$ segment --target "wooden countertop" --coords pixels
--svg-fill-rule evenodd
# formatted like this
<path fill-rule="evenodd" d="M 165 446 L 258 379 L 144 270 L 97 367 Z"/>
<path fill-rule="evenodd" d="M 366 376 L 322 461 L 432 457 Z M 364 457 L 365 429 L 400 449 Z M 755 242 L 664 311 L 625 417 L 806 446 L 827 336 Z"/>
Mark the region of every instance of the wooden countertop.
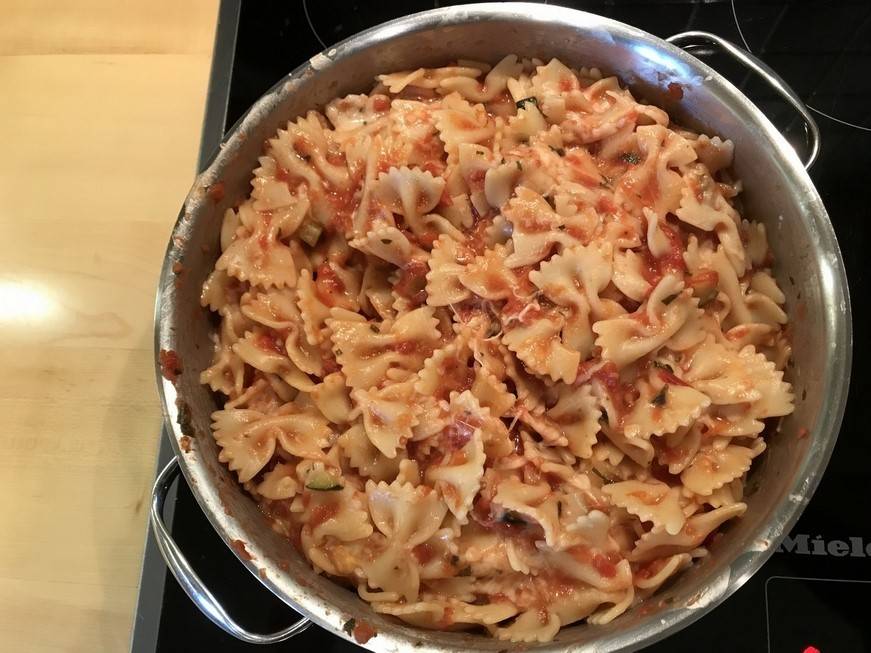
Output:
<path fill-rule="evenodd" d="M 217 11 L 217 1 L 142 0 L 137 2 L 0 0 L 0 316 L 0 405 L 3 417 L 0 445 L 0 650 L 17 652 L 76 651 L 91 653 L 128 650 L 142 554 L 150 483 L 153 479 L 161 419 L 153 375 L 152 310 L 159 268 L 171 226 L 194 175 Z"/>

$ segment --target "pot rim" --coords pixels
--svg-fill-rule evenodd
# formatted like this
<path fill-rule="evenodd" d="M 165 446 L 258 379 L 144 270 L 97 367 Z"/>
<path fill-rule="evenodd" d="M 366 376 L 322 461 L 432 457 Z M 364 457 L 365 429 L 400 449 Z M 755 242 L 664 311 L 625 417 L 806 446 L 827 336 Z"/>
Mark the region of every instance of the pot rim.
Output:
<path fill-rule="evenodd" d="M 186 247 L 178 242 L 188 218 L 202 204 L 207 188 L 218 181 L 244 139 L 247 128 L 257 124 L 275 108 L 281 98 L 294 92 L 295 83 L 314 75 L 346 57 L 374 48 L 395 36 L 473 22 L 523 20 L 539 23 L 545 27 L 556 24 L 582 31 L 597 30 L 661 50 L 703 77 L 719 99 L 730 99 L 748 113 L 773 145 L 772 157 L 782 160 L 794 192 L 807 198 L 803 221 L 805 229 L 814 228 L 817 245 L 813 255 L 821 262 L 826 331 L 832 339 L 827 345 L 833 353 L 826 361 L 823 386 L 829 389 L 830 402 L 822 407 L 807 451 L 787 495 L 777 504 L 771 520 L 756 535 L 754 548 L 723 567 L 725 574 L 709 596 L 701 596 L 695 609 L 667 610 L 580 648 L 568 642 L 553 641 L 535 648 L 540 651 L 597 650 L 627 651 L 654 643 L 697 620 L 738 590 L 767 560 L 794 525 L 816 489 L 832 453 L 845 410 L 852 363 L 852 321 L 846 271 L 833 228 L 819 194 L 796 153 L 770 121 L 741 91 L 708 65 L 665 40 L 621 22 L 571 8 L 520 2 L 516 3 L 486 3 L 446 7 L 413 14 L 369 28 L 323 50 L 279 80 L 251 106 L 224 136 L 204 171 L 197 178 L 185 200 L 167 246 L 156 297 L 154 335 L 156 379 L 165 422 L 176 458 L 198 504 L 229 548 L 233 538 L 219 502 L 205 499 L 197 474 L 190 466 L 178 440 L 184 436 L 178 423 L 177 388 L 163 378 L 158 354 L 161 349 L 173 349 L 175 316 L 171 309 L 175 275 L 171 267 Z M 300 603 L 289 598 L 283 588 L 270 579 L 259 577 L 260 566 L 237 555 L 241 563 L 282 601 L 333 634 L 354 641 L 342 629 L 343 616 L 334 609 L 327 617 L 315 611 L 317 600 Z M 402 650 L 416 641 L 396 631 L 381 633 L 363 647 L 375 651 Z M 427 642 L 419 651 L 452 650 Z M 299 583 L 288 576 L 283 582 L 299 588 Z M 248 548 L 256 552 L 256 541 Z"/>

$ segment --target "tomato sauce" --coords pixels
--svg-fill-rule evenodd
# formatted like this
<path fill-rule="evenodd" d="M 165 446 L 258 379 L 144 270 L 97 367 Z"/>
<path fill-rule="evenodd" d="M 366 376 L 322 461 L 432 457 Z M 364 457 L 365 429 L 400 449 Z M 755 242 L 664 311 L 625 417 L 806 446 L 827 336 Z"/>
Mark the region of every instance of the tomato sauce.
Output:
<path fill-rule="evenodd" d="M 406 298 L 414 307 L 423 305 L 426 301 L 427 296 L 426 291 L 426 274 L 430 270 L 425 260 L 419 259 L 411 259 L 401 270 L 398 281 L 394 287 L 395 292 L 400 296 Z"/>
<path fill-rule="evenodd" d="M 618 553 L 605 553 L 593 552 L 589 547 L 582 545 L 577 545 L 566 550 L 574 559 L 583 564 L 589 564 L 603 577 L 608 578 L 612 578 L 616 576 L 617 572 L 617 565 L 622 559 Z"/>
<path fill-rule="evenodd" d="M 405 355 L 409 355 L 421 352 L 421 344 L 415 341 L 401 341 L 394 344 L 389 348 L 396 352 Z"/>
<path fill-rule="evenodd" d="M 643 263 L 642 268 L 642 274 L 651 286 L 655 286 L 665 276 L 670 273 L 676 273 L 682 275 L 687 271 L 683 257 L 684 246 L 677 231 L 667 225 L 660 223 L 660 230 L 667 236 L 669 243 L 669 249 L 664 255 L 658 258 L 654 257 L 646 245 L 642 247 L 639 251 Z"/>
<path fill-rule="evenodd" d="M 234 548 L 241 559 L 248 561 L 253 560 L 253 557 L 246 547 L 245 542 L 239 539 L 233 539 L 232 542 L 233 549 Z"/>
<path fill-rule="evenodd" d="M 285 346 L 283 341 L 275 331 L 269 331 L 258 335 L 255 340 L 255 343 L 258 348 L 264 351 L 277 353 L 283 355 L 285 352 Z"/>
<path fill-rule="evenodd" d="M 631 385 L 621 382 L 617 368 L 614 363 L 609 361 L 592 375 L 592 379 L 597 380 L 602 384 L 607 392 L 616 411 L 621 416 L 627 412 L 629 407 L 626 401 L 626 394 L 631 389 Z"/>
<path fill-rule="evenodd" d="M 174 350 L 169 350 L 161 349 L 159 352 L 159 364 L 162 376 L 174 384 L 178 381 L 178 376 L 182 373 L 182 366 L 179 358 L 177 354 Z"/>
<path fill-rule="evenodd" d="M 331 307 L 336 306 L 336 298 L 346 292 L 346 287 L 344 283 L 329 263 L 323 263 L 317 267 L 315 283 L 316 294 L 324 305 Z"/>
<path fill-rule="evenodd" d="M 452 452 L 462 448 L 469 442 L 477 426 L 461 420 L 456 420 L 446 427 L 440 437 L 440 443 L 444 452 Z"/>
<path fill-rule="evenodd" d="M 214 184 L 213 184 L 208 187 L 207 193 L 209 197 L 213 203 L 218 203 L 224 198 L 225 194 L 225 185 L 223 181 L 220 181 Z"/>
<path fill-rule="evenodd" d="M 332 206 L 334 213 L 331 223 L 329 226 L 332 230 L 344 233 L 349 231 L 352 223 L 352 216 L 357 206 L 357 201 L 354 193 L 349 191 L 332 190 L 326 193 L 326 198 Z"/>
<path fill-rule="evenodd" d="M 661 559 L 656 559 L 640 567 L 634 574 L 634 576 L 640 579 L 645 580 L 649 579 L 655 576 L 664 568 L 668 561 L 668 558 L 659 558 Z"/>
<path fill-rule="evenodd" d="M 438 398 L 446 399 L 452 391 L 461 392 L 471 389 L 475 378 L 475 370 L 456 358 L 448 358 L 443 363 L 440 370 L 441 376 L 440 384 L 436 394 Z"/>
<path fill-rule="evenodd" d="M 362 621 L 357 622 L 352 631 L 353 636 L 356 642 L 362 645 L 366 643 L 378 633 L 371 625 L 366 622 L 361 620 Z"/>
<path fill-rule="evenodd" d="M 324 376 L 340 371 L 340 367 L 338 363 L 334 357 L 330 356 L 323 359 L 322 365 L 323 369 Z"/>
<path fill-rule="evenodd" d="M 319 504 L 312 509 L 311 515 L 307 523 L 313 529 L 333 518 L 339 513 L 340 507 L 338 503 L 330 502 L 331 503 Z"/>
<path fill-rule="evenodd" d="M 412 553 L 415 557 L 420 565 L 424 565 L 431 561 L 436 556 L 436 552 L 431 544 L 423 543 L 416 546 L 412 549 Z"/>

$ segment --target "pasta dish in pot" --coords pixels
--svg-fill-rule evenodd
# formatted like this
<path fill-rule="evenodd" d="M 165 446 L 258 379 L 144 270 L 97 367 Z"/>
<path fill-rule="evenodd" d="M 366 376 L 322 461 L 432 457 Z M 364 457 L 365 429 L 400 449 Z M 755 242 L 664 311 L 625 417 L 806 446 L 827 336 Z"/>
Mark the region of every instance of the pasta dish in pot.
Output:
<path fill-rule="evenodd" d="M 637 101 L 616 79 L 590 69 L 509 56 L 493 66 L 463 59 L 445 67 L 380 75 L 369 95 L 348 95 L 289 123 L 265 144 L 249 197 L 223 217 L 220 256 L 203 288 L 202 300 L 219 318 L 213 362 L 200 378 L 227 401 L 213 416 L 213 435 L 226 462 L 272 523 L 320 571 L 354 588 L 377 611 L 429 629 L 483 628 L 501 640 L 544 643 L 572 622 L 608 623 L 706 553 L 720 526 L 744 513 L 743 485 L 753 460 L 765 450 L 765 427 L 793 410 L 793 394 L 782 373 L 790 355 L 783 295 L 774 278 L 765 227 L 739 214 L 741 183 L 729 173 L 734 144 L 679 128 L 661 108 Z"/>

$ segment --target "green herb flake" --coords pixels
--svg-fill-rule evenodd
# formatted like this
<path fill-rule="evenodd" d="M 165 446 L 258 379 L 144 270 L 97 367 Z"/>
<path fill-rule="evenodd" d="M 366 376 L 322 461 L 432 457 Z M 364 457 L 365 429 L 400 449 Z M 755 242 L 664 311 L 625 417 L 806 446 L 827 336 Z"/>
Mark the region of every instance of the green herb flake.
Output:
<path fill-rule="evenodd" d="M 657 395 L 652 398 L 651 403 L 655 406 L 662 407 L 666 405 L 667 401 L 667 397 L 668 385 L 664 385 Z"/>
<path fill-rule="evenodd" d="M 536 97 L 532 96 L 530 97 L 524 98 L 516 102 L 516 107 L 518 110 L 525 109 L 528 102 L 538 107 L 538 101 Z"/>
<path fill-rule="evenodd" d="M 351 636 L 356 626 L 356 619 L 352 618 L 345 622 L 346 623 L 342 626 L 342 630 L 349 636 Z"/>
<path fill-rule="evenodd" d="M 641 162 L 639 155 L 634 152 L 627 152 L 620 155 L 619 158 L 622 162 L 629 164 L 636 165 Z"/>

